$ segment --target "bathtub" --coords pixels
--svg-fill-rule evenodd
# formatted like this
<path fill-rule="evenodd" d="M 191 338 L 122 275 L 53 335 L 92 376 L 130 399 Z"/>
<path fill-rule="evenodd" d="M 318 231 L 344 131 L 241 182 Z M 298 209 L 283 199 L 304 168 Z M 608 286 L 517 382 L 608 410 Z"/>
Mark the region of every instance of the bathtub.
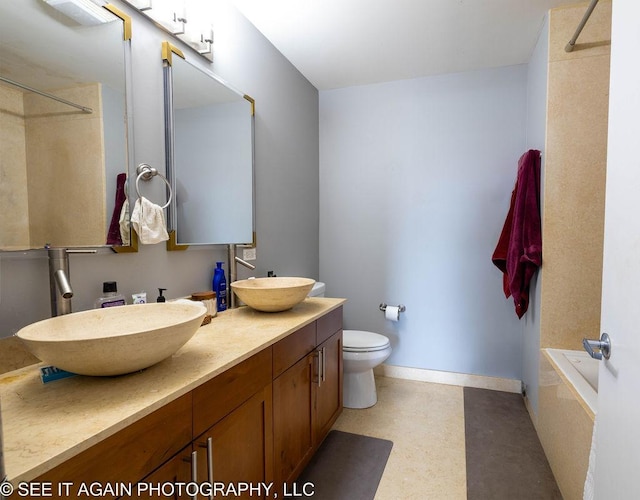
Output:
<path fill-rule="evenodd" d="M 544 348 L 541 352 L 540 361 L 538 409 L 536 430 L 563 497 L 567 499 L 582 499 L 585 479 L 587 473 L 594 421 L 597 410 L 597 394 L 599 361 L 593 359 L 585 352 L 579 351 Z"/>
<path fill-rule="evenodd" d="M 597 414 L 597 402 L 598 380 L 599 361 L 590 357 L 586 352 L 582 351 L 555 349 L 547 348 L 545 351 L 559 370 L 566 380 L 575 390 L 590 409 L 593 414 Z"/>

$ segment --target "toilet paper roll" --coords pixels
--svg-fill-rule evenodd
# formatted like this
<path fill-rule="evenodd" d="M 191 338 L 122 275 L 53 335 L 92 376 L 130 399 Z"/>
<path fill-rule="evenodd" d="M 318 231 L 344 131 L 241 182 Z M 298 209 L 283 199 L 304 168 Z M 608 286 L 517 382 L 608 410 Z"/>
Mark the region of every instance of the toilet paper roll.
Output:
<path fill-rule="evenodd" d="M 387 305 L 385 311 L 385 318 L 388 320 L 395 322 L 399 321 L 400 308 L 397 306 L 391 306 Z"/>

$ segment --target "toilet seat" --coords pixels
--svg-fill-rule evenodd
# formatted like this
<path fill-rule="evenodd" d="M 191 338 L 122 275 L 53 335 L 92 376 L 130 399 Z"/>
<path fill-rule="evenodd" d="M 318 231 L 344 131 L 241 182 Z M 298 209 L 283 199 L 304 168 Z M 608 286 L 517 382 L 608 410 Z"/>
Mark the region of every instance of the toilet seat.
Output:
<path fill-rule="evenodd" d="M 350 352 L 375 352 L 384 350 L 390 348 L 390 342 L 388 338 L 382 335 L 373 332 L 354 330 L 343 330 L 343 351 Z"/>

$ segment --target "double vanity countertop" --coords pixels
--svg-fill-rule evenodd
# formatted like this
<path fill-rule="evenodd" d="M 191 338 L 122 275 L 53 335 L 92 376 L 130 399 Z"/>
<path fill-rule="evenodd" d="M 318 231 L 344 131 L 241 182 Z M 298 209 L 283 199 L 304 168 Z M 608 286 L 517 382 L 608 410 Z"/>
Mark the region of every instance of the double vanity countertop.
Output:
<path fill-rule="evenodd" d="M 41 363 L 3 374 L 0 378 L 0 400 L 4 441 L 4 460 L 8 479 L 15 485 L 22 481 L 30 481 L 200 385 L 340 306 L 346 299 L 326 298 L 307 298 L 288 312 L 266 313 L 243 307 L 219 313 L 208 325 L 202 326 L 192 338 L 170 358 L 139 372 L 115 377 L 98 377 L 76 376 L 43 384 L 40 378 Z"/>

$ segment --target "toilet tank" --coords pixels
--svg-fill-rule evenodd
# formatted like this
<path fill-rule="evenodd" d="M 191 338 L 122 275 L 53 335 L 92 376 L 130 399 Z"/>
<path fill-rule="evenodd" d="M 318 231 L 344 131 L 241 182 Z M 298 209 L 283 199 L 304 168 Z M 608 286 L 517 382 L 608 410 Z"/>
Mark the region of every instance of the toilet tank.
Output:
<path fill-rule="evenodd" d="M 324 297 L 325 295 L 325 283 L 319 282 L 315 282 L 311 290 L 308 294 L 309 297 Z"/>

